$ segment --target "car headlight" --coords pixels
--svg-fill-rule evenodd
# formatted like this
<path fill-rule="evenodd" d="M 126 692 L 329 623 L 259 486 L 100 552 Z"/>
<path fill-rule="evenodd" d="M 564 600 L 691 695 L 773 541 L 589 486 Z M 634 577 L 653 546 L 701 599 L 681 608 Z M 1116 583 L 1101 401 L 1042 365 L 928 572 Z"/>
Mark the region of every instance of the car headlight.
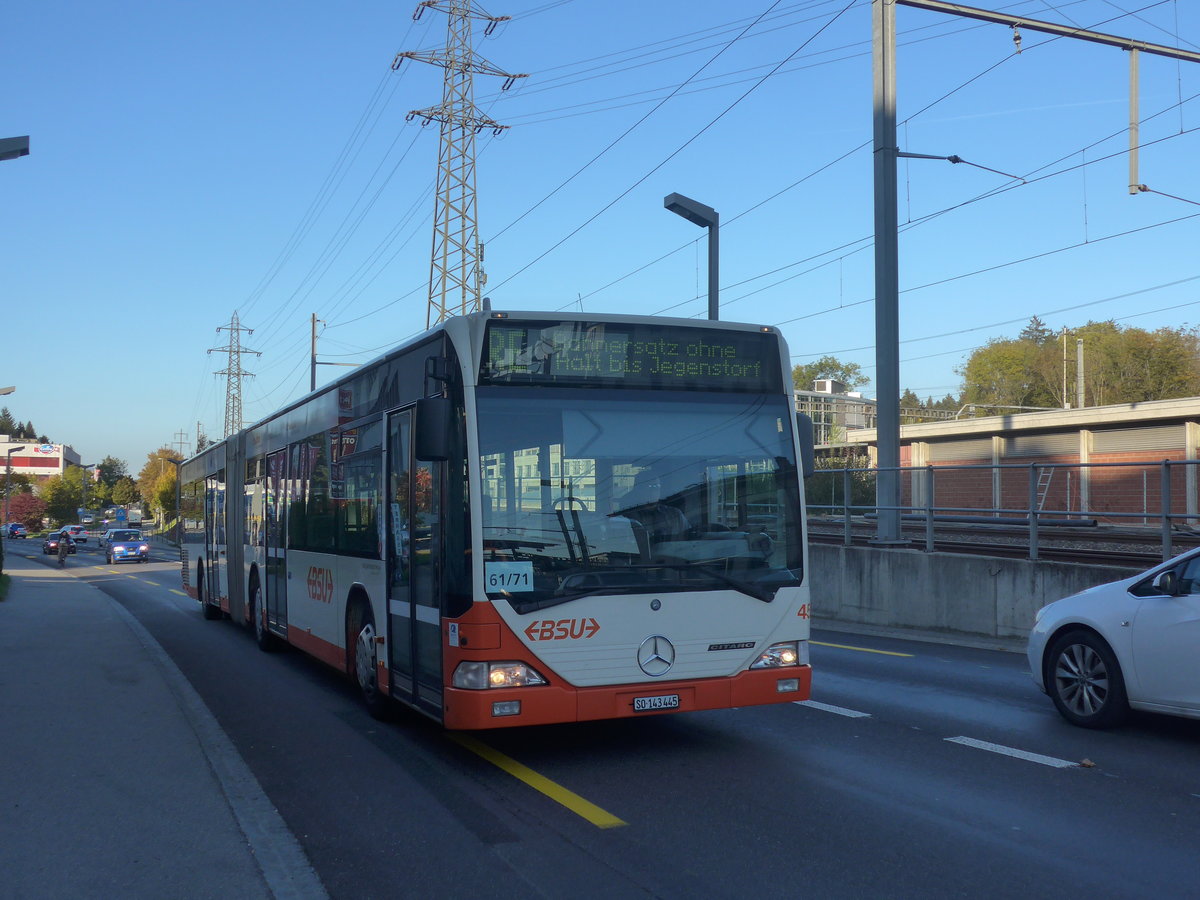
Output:
<path fill-rule="evenodd" d="M 453 687 L 476 690 L 546 685 L 546 681 L 535 669 L 523 663 L 511 661 L 494 662 L 478 661 L 463 661 L 456 667 L 452 681 Z"/>
<path fill-rule="evenodd" d="M 148 552 L 148 545 L 144 544 L 139 546 L 139 552 Z"/>
<path fill-rule="evenodd" d="M 797 666 L 801 664 L 800 642 L 795 641 L 774 644 L 767 648 L 749 668 L 754 669 L 775 668 L 791 666 Z"/>

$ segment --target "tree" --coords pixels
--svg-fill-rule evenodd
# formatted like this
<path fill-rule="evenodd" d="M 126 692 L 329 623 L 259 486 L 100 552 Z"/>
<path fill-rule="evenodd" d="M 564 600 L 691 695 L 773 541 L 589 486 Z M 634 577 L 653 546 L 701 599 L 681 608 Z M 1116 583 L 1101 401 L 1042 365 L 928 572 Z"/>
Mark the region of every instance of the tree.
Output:
<path fill-rule="evenodd" d="M 124 461 L 107 455 L 97 466 L 100 474 L 99 478 L 101 482 L 111 488 L 115 486 L 121 479 L 128 476 L 127 468 Z"/>
<path fill-rule="evenodd" d="M 137 492 L 142 498 L 147 499 L 159 509 L 173 509 L 173 496 L 166 505 L 158 503 L 160 482 L 169 477 L 171 484 L 174 484 L 176 467 L 169 461 L 182 461 L 182 455 L 168 446 L 162 446 L 148 455 L 146 462 L 139 474 L 136 484 Z"/>
<path fill-rule="evenodd" d="M 127 475 L 121 478 L 112 489 L 112 501 L 117 504 L 124 505 L 132 503 L 138 496 L 135 482 Z"/>
<path fill-rule="evenodd" d="M 33 480 L 31 476 L 18 473 L 14 472 L 0 474 L 0 491 L 7 490 L 8 494 L 19 493 L 33 493 Z"/>
<path fill-rule="evenodd" d="M 177 482 L 176 470 L 173 465 L 156 484 L 156 491 L 152 501 L 155 508 L 164 513 L 174 510 L 175 506 Z M 165 519 L 165 515 L 161 518 Z"/>
<path fill-rule="evenodd" d="M 798 390 L 812 390 L 814 381 L 821 379 L 833 379 L 846 385 L 851 390 L 864 384 L 871 380 L 862 371 L 861 367 L 856 363 L 844 363 L 831 356 L 824 356 L 815 362 L 804 365 L 793 366 L 792 375 L 794 388 Z"/>
<path fill-rule="evenodd" d="M 1070 335 L 1083 343 L 1085 402 L 1088 406 L 1138 402 L 1200 395 L 1200 338 L 1196 329 L 1164 328 L 1151 332 L 1136 328 L 1124 328 L 1112 321 L 1092 322 L 1070 331 Z M 986 407 L 1060 407 L 1076 403 L 1077 365 L 1076 353 L 1064 354 L 1062 345 L 1034 318 L 1017 340 L 995 339 L 973 353 L 959 373 L 965 378 L 963 401 Z"/>
<path fill-rule="evenodd" d="M 1040 346 L 1055 338 L 1055 333 L 1048 328 L 1038 316 L 1033 316 L 1025 327 L 1018 336 L 1018 341 L 1028 341 Z"/>
<path fill-rule="evenodd" d="M 62 475 L 54 476 L 47 480 L 41 487 L 40 495 L 46 506 L 46 514 L 58 525 L 70 524 L 77 519 L 77 511 L 83 504 L 83 484 L 84 470 L 73 466 L 66 469 Z"/>
<path fill-rule="evenodd" d="M 7 407 L 0 408 L 0 434 L 12 435 L 15 436 L 18 426 Z"/>
<path fill-rule="evenodd" d="M 85 497 L 85 503 L 89 509 L 95 509 L 110 505 L 112 501 L 112 488 L 102 481 L 89 481 Z"/>
<path fill-rule="evenodd" d="M 9 498 L 9 513 L 10 521 L 19 522 L 32 532 L 38 530 L 42 527 L 42 521 L 46 511 L 46 502 L 31 493 L 23 493 Z"/>

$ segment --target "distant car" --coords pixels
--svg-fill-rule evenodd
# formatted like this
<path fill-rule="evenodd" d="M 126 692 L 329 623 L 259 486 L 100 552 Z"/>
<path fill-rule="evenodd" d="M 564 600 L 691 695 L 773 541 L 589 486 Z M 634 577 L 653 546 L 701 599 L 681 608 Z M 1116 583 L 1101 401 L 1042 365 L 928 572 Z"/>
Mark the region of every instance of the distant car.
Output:
<path fill-rule="evenodd" d="M 65 532 L 52 532 L 47 535 L 43 542 L 43 555 L 57 555 L 60 540 L 68 540 L 68 553 L 77 553 L 74 540 Z"/>
<path fill-rule="evenodd" d="M 107 562 L 112 565 L 118 562 L 131 560 L 144 563 L 148 561 L 149 545 L 143 538 L 139 530 L 115 529 L 109 532 L 106 555 Z"/>
<path fill-rule="evenodd" d="M 69 532 L 76 543 L 86 543 L 88 540 L 88 534 L 87 529 L 82 525 L 79 524 L 67 526 L 61 530 L 65 532 Z"/>
<path fill-rule="evenodd" d="M 26 527 L 20 523 L 9 523 L 6 527 L 6 536 L 11 539 L 15 538 L 19 538 L 23 539 L 28 537 L 28 533 Z"/>
<path fill-rule="evenodd" d="M 1118 725 L 1132 709 L 1200 719 L 1200 653 L 1196 653 L 1200 619 L 1200 548 L 1178 556 L 1133 577 L 1100 585 L 1051 603 L 1037 612 L 1027 651 L 1033 680 L 1053 701 L 1062 716 L 1071 723 L 1092 729 Z"/>

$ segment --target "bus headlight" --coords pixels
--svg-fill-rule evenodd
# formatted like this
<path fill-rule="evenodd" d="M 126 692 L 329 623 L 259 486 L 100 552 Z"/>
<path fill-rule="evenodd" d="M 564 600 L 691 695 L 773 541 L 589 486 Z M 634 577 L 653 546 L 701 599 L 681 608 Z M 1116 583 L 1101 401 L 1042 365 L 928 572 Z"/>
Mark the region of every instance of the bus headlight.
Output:
<path fill-rule="evenodd" d="M 546 681 L 537 671 L 523 663 L 510 661 L 496 662 L 474 661 L 463 661 L 455 669 L 452 681 L 453 687 L 476 690 L 483 690 L 491 688 L 506 688 L 545 685 Z"/>
<path fill-rule="evenodd" d="M 753 669 L 775 668 L 800 665 L 800 642 L 795 641 L 774 644 L 767 648 L 749 668 Z"/>

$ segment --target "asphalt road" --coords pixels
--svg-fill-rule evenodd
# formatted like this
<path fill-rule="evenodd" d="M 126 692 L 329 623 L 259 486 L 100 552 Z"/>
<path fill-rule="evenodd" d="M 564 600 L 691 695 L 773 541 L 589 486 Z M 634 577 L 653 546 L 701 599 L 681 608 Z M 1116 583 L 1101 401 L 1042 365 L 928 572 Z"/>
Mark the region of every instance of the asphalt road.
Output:
<path fill-rule="evenodd" d="M 686 897 L 1039 896 L 1156 897 L 1192 895 L 1199 870 L 1195 837 L 1200 831 L 1200 723 L 1141 715 L 1117 732 L 1090 732 L 1067 725 L 1030 682 L 1024 655 L 829 632 L 816 633 L 813 703 L 454 736 L 412 713 L 385 724 L 369 719 L 348 681 L 296 652 L 262 654 L 247 632 L 227 622 L 207 622 L 180 589 L 177 561 L 108 567 L 93 544 L 71 561 L 76 573 L 120 601 L 155 636 L 200 693 L 300 842 L 331 896 Z"/>

